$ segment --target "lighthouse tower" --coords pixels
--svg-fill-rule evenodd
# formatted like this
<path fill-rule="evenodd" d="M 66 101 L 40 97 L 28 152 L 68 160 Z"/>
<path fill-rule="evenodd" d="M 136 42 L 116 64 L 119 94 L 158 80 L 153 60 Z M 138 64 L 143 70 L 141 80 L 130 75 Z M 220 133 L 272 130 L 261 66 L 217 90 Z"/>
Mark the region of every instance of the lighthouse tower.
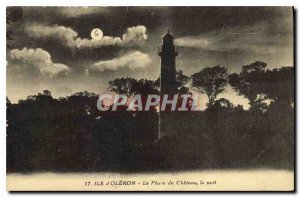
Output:
<path fill-rule="evenodd" d="M 160 81 L 161 79 L 160 88 L 160 98 L 163 99 L 164 95 L 168 95 L 168 99 L 173 99 L 173 95 L 178 93 L 177 87 L 176 76 L 176 69 L 175 60 L 178 53 L 174 44 L 174 37 L 170 34 L 168 29 L 166 35 L 162 39 L 163 43 L 158 53 L 161 59 L 161 70 Z M 176 135 L 176 130 L 175 126 L 174 121 L 176 121 L 176 114 L 172 111 L 165 110 L 167 111 L 159 111 L 159 130 L 158 137 L 159 139 L 168 136 Z"/>
<path fill-rule="evenodd" d="M 167 94 L 170 95 L 175 94 L 177 90 L 176 85 L 176 72 L 175 59 L 178 54 L 178 53 L 175 46 L 174 45 L 174 37 L 170 34 L 168 30 L 165 36 L 162 38 L 163 42 L 161 49 L 158 53 L 158 54 L 161 58 L 161 95 Z"/>

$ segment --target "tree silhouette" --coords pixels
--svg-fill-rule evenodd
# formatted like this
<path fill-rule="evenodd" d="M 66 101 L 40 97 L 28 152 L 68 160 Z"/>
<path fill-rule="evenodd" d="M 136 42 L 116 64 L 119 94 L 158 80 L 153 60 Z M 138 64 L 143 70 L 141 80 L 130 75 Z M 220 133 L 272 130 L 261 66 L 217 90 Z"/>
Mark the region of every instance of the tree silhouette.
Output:
<path fill-rule="evenodd" d="M 228 73 L 226 68 L 220 66 L 217 66 L 213 67 L 207 67 L 200 71 L 200 72 L 196 73 L 191 76 L 192 80 L 192 86 L 198 89 L 198 91 L 207 95 L 209 100 L 208 105 L 208 107 L 211 107 L 214 103 L 217 96 L 224 91 L 227 84 Z"/>
<path fill-rule="evenodd" d="M 117 78 L 109 82 L 109 90 L 114 92 L 120 94 L 126 95 L 128 97 L 133 96 L 138 94 L 141 95 L 142 99 L 142 104 L 144 107 L 147 99 L 147 96 L 151 94 L 154 95 L 159 95 L 159 79 L 154 81 L 155 80 L 143 79 L 138 80 L 131 78 Z"/>
<path fill-rule="evenodd" d="M 246 96 L 249 100 L 250 105 L 252 109 L 256 108 L 260 109 L 261 102 L 264 98 L 264 96 L 262 93 L 262 82 L 267 64 L 263 62 L 259 61 L 257 61 L 253 63 L 252 64 L 243 66 L 240 74 L 232 73 L 234 74 L 229 75 L 229 82 L 232 87 L 241 95 L 242 95 Z"/>
<path fill-rule="evenodd" d="M 133 93 L 135 94 L 139 94 L 143 96 L 146 96 L 150 94 L 158 95 L 159 93 L 159 85 L 156 81 L 145 79 L 141 79 L 139 80 L 134 82 L 132 88 Z"/>
<path fill-rule="evenodd" d="M 179 89 L 184 86 L 188 83 L 190 78 L 188 76 L 184 75 L 182 70 L 178 70 L 180 71 L 177 71 L 176 76 L 177 85 Z"/>
<path fill-rule="evenodd" d="M 223 109 L 231 109 L 229 110 L 233 109 L 233 105 L 229 100 L 224 98 L 219 98 L 221 99 L 216 100 L 213 105 L 213 108 L 218 109 L 216 110 Z"/>
<path fill-rule="evenodd" d="M 130 171 L 179 170 L 187 170 L 203 168 L 251 168 L 259 166 L 270 168 L 292 169 L 294 162 L 294 109 L 292 105 L 294 101 L 294 69 L 290 67 L 283 67 L 279 69 L 266 70 L 266 65 L 260 61 L 243 67 L 242 73 L 230 75 L 230 83 L 239 94 L 253 99 L 252 105 L 261 111 L 244 110 L 240 105 L 234 107 L 231 101 L 223 98 L 216 99 L 217 95 L 225 89 L 227 75 L 227 70 L 219 66 L 211 68 L 206 68 L 192 76 L 193 87 L 209 95 L 211 99 L 211 106 L 204 111 L 184 112 L 175 111 L 167 114 L 170 120 L 168 124 L 178 135 L 158 138 L 159 122 L 158 112 L 154 108 L 149 111 L 128 111 L 124 110 L 110 111 L 98 111 L 97 106 L 98 95 L 86 91 L 75 93 L 69 96 L 57 99 L 52 97 L 51 92 L 47 90 L 15 103 L 6 98 L 7 126 L 7 172 L 64 172 L 111 171 L 126 172 Z M 151 94 L 159 94 L 159 79 L 154 81 L 147 79 L 120 78 L 111 81 L 108 86 L 111 91 L 132 96 L 136 94 L 146 95 Z M 188 78 L 182 77 L 183 73 L 178 72 L 177 81 L 181 81 L 178 87 L 178 94 L 189 94 L 189 88 L 185 86 Z M 264 104 L 266 99 L 270 99 L 270 104 Z"/>
<path fill-rule="evenodd" d="M 294 72 L 294 68 L 292 67 L 283 67 L 278 69 L 268 70 L 265 72 L 264 81 L 263 89 L 263 93 L 267 95 L 269 97 L 268 98 L 272 99 L 276 102 L 284 102 L 289 104 L 293 104 L 294 102 L 294 85 L 295 81 Z"/>
<path fill-rule="evenodd" d="M 116 78 L 113 80 L 109 81 L 109 85 L 108 90 L 109 90 L 118 94 L 125 95 L 128 97 L 132 95 L 134 93 L 134 89 L 133 88 L 135 84 L 137 81 L 136 79 L 125 77 L 127 78 L 121 77 L 123 78 Z"/>
<path fill-rule="evenodd" d="M 283 67 L 279 69 L 266 70 L 267 64 L 263 62 L 257 61 L 251 64 L 243 66 L 242 71 L 240 74 L 234 73 L 229 75 L 229 83 L 239 94 L 244 96 L 249 99 L 250 106 L 253 110 L 257 109 L 265 112 L 267 105 L 263 102 L 267 99 L 270 99 L 276 102 L 286 102 L 290 104 L 294 102 L 294 71 L 292 67 Z"/>

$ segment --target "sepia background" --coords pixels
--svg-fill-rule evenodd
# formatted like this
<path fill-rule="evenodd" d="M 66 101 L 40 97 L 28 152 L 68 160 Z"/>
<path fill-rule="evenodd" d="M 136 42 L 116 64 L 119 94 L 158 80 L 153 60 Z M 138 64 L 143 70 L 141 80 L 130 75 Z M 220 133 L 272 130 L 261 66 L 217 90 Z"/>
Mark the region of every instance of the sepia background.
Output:
<path fill-rule="evenodd" d="M 7 172 L 12 175 L 9 180 L 15 181 L 13 173 L 111 172 L 116 173 L 182 173 L 203 170 L 249 170 L 268 172 L 266 169 L 288 172 L 289 186 L 277 190 L 291 190 L 292 174 L 294 167 L 294 91 L 293 9 L 289 7 L 7 7 L 7 75 Z M 176 87 L 179 94 L 187 93 L 199 96 L 198 106 L 201 111 L 171 112 L 162 113 L 153 108 L 150 112 L 128 112 L 121 108 L 116 112 L 100 112 L 96 107 L 98 95 L 108 92 L 133 96 L 137 94 L 160 94 L 161 61 L 158 53 L 162 44 L 162 37 L 169 34 L 167 30 L 175 37 L 174 43 L 180 53 L 176 58 Z M 100 37 L 90 33 L 100 28 Z M 257 186 L 249 190 L 263 190 Z M 264 178 L 272 175 L 267 173 Z M 161 135 L 163 129 L 165 134 Z"/>

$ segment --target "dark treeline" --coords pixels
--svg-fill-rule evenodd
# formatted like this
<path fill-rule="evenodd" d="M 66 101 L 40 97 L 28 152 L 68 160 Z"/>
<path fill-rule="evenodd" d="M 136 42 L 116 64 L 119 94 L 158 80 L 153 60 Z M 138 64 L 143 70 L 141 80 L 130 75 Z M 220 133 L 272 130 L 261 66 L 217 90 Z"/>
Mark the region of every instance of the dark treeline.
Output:
<path fill-rule="evenodd" d="M 159 123 L 159 113 L 154 109 L 148 112 L 126 111 L 124 107 L 115 112 L 109 111 L 101 112 L 96 107 L 98 96 L 88 92 L 80 92 L 64 98 L 55 99 L 51 96 L 51 92 L 46 90 L 38 95 L 30 96 L 25 100 L 21 100 L 16 104 L 12 104 L 7 98 L 7 172 L 73 171 L 119 171 L 124 172 L 143 171 L 203 169 L 230 168 L 258 168 L 262 167 L 292 169 L 294 162 L 294 67 L 283 67 L 279 69 L 267 70 L 265 62 L 257 62 L 242 67 L 241 73 L 229 74 L 226 68 L 218 66 L 205 68 L 189 77 L 185 76 L 182 72 L 178 72 L 177 77 L 179 94 L 185 94 L 191 91 L 186 85 L 191 80 L 191 87 L 207 95 L 209 101 L 205 111 L 173 112 L 171 125 L 177 134 L 173 136 L 168 136 L 158 139 Z M 153 81 L 144 79 L 138 80 L 130 78 L 118 78 L 109 82 L 109 90 L 130 96 L 137 94 L 145 95 L 150 94 L 159 94 L 159 80 Z M 223 92 L 228 84 L 232 86 L 235 91 L 249 100 L 250 109 L 244 110 L 242 106 L 235 106 L 228 100 L 224 98 L 217 99 L 219 94 Z"/>

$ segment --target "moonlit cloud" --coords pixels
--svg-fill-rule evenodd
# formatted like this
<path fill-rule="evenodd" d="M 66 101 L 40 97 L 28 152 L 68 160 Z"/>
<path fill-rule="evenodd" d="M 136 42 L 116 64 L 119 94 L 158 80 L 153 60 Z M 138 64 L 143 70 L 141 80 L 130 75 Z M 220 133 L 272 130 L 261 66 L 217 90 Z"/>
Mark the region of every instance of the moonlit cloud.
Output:
<path fill-rule="evenodd" d="M 89 69 L 98 71 L 102 72 L 106 70 L 116 71 L 117 70 L 123 68 L 128 68 L 131 70 L 133 70 L 146 67 L 151 63 L 151 59 L 148 55 L 138 51 L 134 51 L 126 54 L 120 57 L 110 60 L 103 61 L 99 61 L 89 66 Z"/>
<path fill-rule="evenodd" d="M 178 46 L 183 47 L 196 48 L 213 51 L 222 51 L 229 52 L 244 51 L 261 54 L 272 54 L 277 53 L 279 49 L 286 48 L 290 48 L 292 41 L 292 32 L 278 33 L 270 32 L 273 26 L 266 22 L 262 22 L 255 25 L 250 26 L 230 27 L 224 28 L 220 30 L 206 33 L 195 36 L 187 36 L 181 37 L 176 39 L 175 42 Z"/>
<path fill-rule="evenodd" d="M 11 61 L 15 61 L 17 65 L 21 65 L 26 68 L 31 69 L 37 70 L 43 76 L 53 77 L 61 73 L 63 73 L 68 74 L 71 70 L 69 67 L 63 64 L 59 63 L 55 63 L 53 62 L 50 54 L 46 51 L 40 48 L 35 49 L 31 49 L 23 48 L 22 50 L 16 49 L 11 50 L 10 53 L 10 59 Z"/>
<path fill-rule="evenodd" d="M 182 37 L 175 40 L 175 44 L 178 46 L 187 47 L 204 48 L 208 46 L 208 41 L 204 38 L 203 38 L 200 36 L 185 36 L 187 37 Z"/>
<path fill-rule="evenodd" d="M 128 45 L 138 45 L 142 43 L 147 39 L 146 28 L 145 26 L 141 26 L 129 27 L 123 35 L 122 39 L 119 37 L 104 36 L 101 40 L 99 40 L 84 38 L 79 37 L 76 31 L 69 27 L 54 25 L 50 26 L 41 24 L 27 24 L 25 27 L 25 31 L 30 37 L 42 39 L 48 39 L 50 38 L 60 40 L 62 44 L 70 48 L 99 48 L 105 46 L 120 46 L 120 47 Z"/>
<path fill-rule="evenodd" d="M 77 38 L 76 41 L 76 47 L 79 48 L 99 48 L 105 46 L 114 46 L 112 45 L 121 46 L 122 44 L 122 40 L 118 37 L 113 37 L 105 36 L 100 40 L 89 39 L 83 38 L 85 39 Z"/>
<path fill-rule="evenodd" d="M 103 7 L 60 7 L 62 8 L 58 8 L 60 13 L 64 16 L 67 17 L 73 18 L 82 16 L 86 15 L 102 13 L 107 13 L 109 10 L 107 8 Z"/>
<path fill-rule="evenodd" d="M 146 40 L 147 39 L 146 28 L 145 26 L 139 25 L 140 26 L 128 27 L 126 31 L 124 35 L 123 33 L 123 42 L 127 43 L 131 43 L 138 44 Z"/>
<path fill-rule="evenodd" d="M 55 26 L 49 26 L 41 24 L 27 24 L 25 27 L 25 31 L 30 37 L 44 39 L 51 38 L 55 38 L 61 41 L 65 45 L 71 48 L 77 47 L 76 46 L 76 39 L 78 35 L 78 33 L 71 28 L 69 27 L 53 25 Z"/>

